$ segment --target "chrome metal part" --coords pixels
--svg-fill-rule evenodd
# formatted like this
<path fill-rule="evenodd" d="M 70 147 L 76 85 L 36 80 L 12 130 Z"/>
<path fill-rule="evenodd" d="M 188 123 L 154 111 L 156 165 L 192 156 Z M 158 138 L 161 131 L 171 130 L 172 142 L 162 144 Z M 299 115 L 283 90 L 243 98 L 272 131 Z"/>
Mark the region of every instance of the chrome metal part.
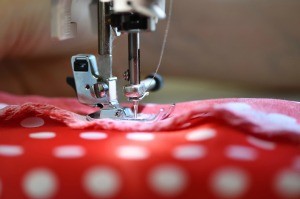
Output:
<path fill-rule="evenodd" d="M 97 57 L 98 65 L 98 70 L 101 71 L 101 76 L 104 80 L 105 79 L 109 78 L 113 76 L 112 71 L 112 55 L 106 54 L 108 55 L 100 55 Z"/>
<path fill-rule="evenodd" d="M 102 82 L 94 84 L 94 88 L 95 94 L 97 98 L 102 98 L 106 97 L 107 93 L 107 92 L 109 89 L 108 85 Z"/>
<path fill-rule="evenodd" d="M 94 113 L 88 115 L 87 118 L 88 121 L 91 121 L 95 119 L 116 119 L 121 120 L 124 118 L 133 118 L 133 113 L 131 109 L 130 108 L 126 108 L 116 107 L 115 108 L 107 109 L 103 109 Z"/>
<path fill-rule="evenodd" d="M 155 87 L 156 87 L 157 82 L 152 78 L 147 78 L 143 80 L 142 79 L 141 84 L 143 84 L 145 86 L 147 91 L 151 90 Z"/>
<path fill-rule="evenodd" d="M 97 98 L 97 96 L 94 89 L 94 85 L 98 84 L 99 83 L 104 83 L 105 85 L 105 82 L 100 80 L 99 77 L 99 72 L 98 70 L 95 56 L 91 55 L 80 54 L 72 57 L 71 61 L 75 83 L 77 94 L 78 99 L 81 103 L 86 104 L 92 106 L 96 106 L 96 104 L 108 104 L 108 99 L 107 97 L 101 98 Z"/>
<path fill-rule="evenodd" d="M 136 32 L 137 33 L 129 33 L 128 36 L 128 51 L 129 69 L 129 83 L 132 85 L 136 85 L 140 84 L 140 33 Z"/>
<path fill-rule="evenodd" d="M 139 99 L 144 96 L 144 95 L 146 91 L 146 86 L 145 88 L 144 84 L 139 84 L 137 85 L 129 85 L 124 87 L 124 94 L 127 98 L 132 99 Z"/>
<path fill-rule="evenodd" d="M 75 85 L 77 93 L 78 100 L 82 103 L 91 106 L 97 106 L 101 104 L 105 107 L 115 106 L 119 105 L 117 98 L 116 84 L 117 78 L 113 77 L 104 78 L 98 69 L 96 59 L 94 55 L 81 54 L 74 56 L 71 58 L 72 63 L 73 74 L 75 81 Z"/>
<path fill-rule="evenodd" d="M 133 104 L 134 118 L 137 118 L 138 111 L 139 101 L 140 100 L 133 100 Z"/>
<path fill-rule="evenodd" d="M 100 111 L 91 114 L 87 116 L 87 120 L 90 121 L 97 119 L 110 119 L 126 121 L 131 122 L 156 122 L 168 118 L 175 108 L 175 104 L 174 104 L 167 108 L 162 108 L 155 114 L 146 114 L 142 113 L 138 114 L 135 116 L 131 109 L 127 108 L 120 109 L 116 109 L 114 113 L 110 112 L 107 115 L 104 109 L 104 112 Z"/>
<path fill-rule="evenodd" d="M 113 31 L 110 23 L 111 9 L 111 2 L 104 2 L 99 0 L 98 3 L 98 52 L 100 56 L 99 55 L 98 61 L 99 65 L 99 69 L 101 73 L 102 78 L 108 78 L 112 77 L 112 47 L 114 38 L 113 33 Z"/>
<path fill-rule="evenodd" d="M 132 32 L 128 33 L 128 49 L 129 69 L 129 81 L 130 85 L 125 87 L 124 86 L 124 90 L 125 96 L 129 98 L 129 100 L 133 102 L 134 114 L 134 118 L 137 118 L 138 106 L 140 98 L 145 94 L 146 88 L 142 85 L 140 85 L 140 33 L 138 32 Z"/>
<path fill-rule="evenodd" d="M 114 12 L 118 13 L 133 12 L 139 13 L 146 16 L 151 17 L 155 19 L 163 19 L 166 17 L 165 10 L 165 0 L 127 0 L 129 1 L 121 0 L 113 0 L 114 5 L 113 6 Z"/>
<path fill-rule="evenodd" d="M 149 94 L 146 90 L 150 87 L 155 87 L 155 82 L 148 79 L 141 81 L 140 74 L 140 32 L 145 31 L 155 31 L 157 21 L 166 17 L 165 12 L 165 0 L 93 0 L 90 11 L 93 12 L 90 16 L 95 16 L 96 11 L 95 7 L 97 4 L 97 17 L 92 18 L 97 18 L 98 40 L 98 49 L 99 55 L 97 61 L 95 55 L 83 54 L 77 55 L 72 57 L 72 66 L 78 100 L 82 103 L 90 106 L 99 107 L 101 110 L 88 116 L 88 120 L 106 118 L 126 120 L 143 121 L 152 121 L 154 118 L 146 117 L 141 118 L 138 112 L 139 101 Z M 117 78 L 113 76 L 112 63 L 113 63 L 112 50 L 114 38 L 124 32 L 128 32 L 128 52 L 129 68 L 128 73 L 124 73 L 124 78 L 130 82 L 124 88 L 124 93 L 128 100 L 133 102 L 133 111 L 128 108 L 124 108 L 119 105 L 117 94 Z M 52 18 L 56 25 L 53 29 L 53 35 L 61 39 L 73 38 L 75 25 L 71 23 L 71 8 L 72 0 L 52 0 L 52 5 L 53 9 Z M 153 117 L 158 119 L 158 116 Z"/>
<path fill-rule="evenodd" d="M 110 23 L 111 7 L 111 2 L 104 2 L 99 0 L 98 3 L 98 47 L 99 55 L 112 55 L 112 48 L 113 36 L 112 31 L 113 31 Z"/>
<path fill-rule="evenodd" d="M 119 104 L 117 97 L 117 77 L 110 77 L 104 80 L 103 78 L 98 70 L 96 59 L 94 55 L 88 55 L 80 54 L 72 57 L 72 66 L 78 100 L 82 103 L 87 105 L 101 108 L 101 110 L 97 112 L 90 115 L 89 117 L 96 119 L 111 118 L 113 119 L 125 117 L 133 117 L 133 113 L 130 109 L 121 107 Z"/>

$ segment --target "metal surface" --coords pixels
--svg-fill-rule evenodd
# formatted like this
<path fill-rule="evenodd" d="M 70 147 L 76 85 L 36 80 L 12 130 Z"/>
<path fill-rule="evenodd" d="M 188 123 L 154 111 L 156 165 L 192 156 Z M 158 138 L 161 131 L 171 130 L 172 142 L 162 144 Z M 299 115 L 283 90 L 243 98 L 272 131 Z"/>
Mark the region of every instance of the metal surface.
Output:
<path fill-rule="evenodd" d="M 95 119 L 107 119 L 107 118 L 111 119 L 115 119 L 122 120 L 122 118 L 133 118 L 133 114 L 131 110 L 132 109 L 127 108 L 115 107 L 117 108 L 103 109 L 94 113 L 88 115 L 87 118 L 88 121 L 91 121 Z"/>
<path fill-rule="evenodd" d="M 98 106 L 102 110 L 88 116 L 91 118 L 97 119 L 110 118 L 114 119 L 122 117 L 133 117 L 133 113 L 127 109 L 120 106 L 118 102 L 116 89 L 116 85 L 117 77 L 111 77 L 107 79 L 103 79 L 100 72 L 99 73 L 95 56 L 91 55 L 87 55 L 81 54 L 72 57 L 72 63 L 73 75 L 75 80 L 75 84 L 78 100 L 82 103 L 91 106 Z"/>
<path fill-rule="evenodd" d="M 153 117 L 139 117 L 138 110 L 139 101 L 149 94 L 146 87 L 154 87 L 156 84 L 148 79 L 141 82 L 140 73 L 140 31 L 153 31 L 158 20 L 165 17 L 165 0 L 133 0 L 129 1 L 119 0 L 97 0 L 98 51 L 99 55 L 97 61 L 95 56 L 83 54 L 77 55 L 72 57 L 72 66 L 78 100 L 82 103 L 91 106 L 98 106 L 101 110 L 89 115 L 88 120 L 109 118 L 114 119 L 141 121 L 151 121 L 155 118 L 160 118 L 161 113 Z M 135 15 L 126 19 L 129 25 L 127 30 L 128 34 L 128 57 L 129 67 L 128 74 L 125 74 L 125 78 L 128 78 L 129 84 L 124 87 L 124 93 L 128 100 L 133 102 L 133 112 L 128 108 L 124 108 L 119 105 L 117 94 L 117 78 L 113 76 L 112 64 L 113 60 L 112 53 L 113 41 L 115 36 L 119 36 L 121 32 L 117 31 L 118 24 L 121 24 L 115 17 L 121 15 L 121 17 Z M 61 10 L 54 15 L 54 19 L 58 21 L 63 21 L 59 25 L 67 28 L 61 32 L 65 33 L 71 29 L 71 6 L 72 0 L 52 0 L 54 8 L 61 8 Z M 65 18 L 59 18 L 59 12 L 63 12 Z M 73 32 L 71 30 L 68 36 L 71 36 Z M 61 7 L 57 7 L 57 5 L 64 5 Z M 134 17 L 138 16 L 138 20 Z"/>
<path fill-rule="evenodd" d="M 114 4 L 113 8 L 115 12 L 119 13 L 130 12 L 135 12 L 150 17 L 150 18 L 163 19 L 166 17 L 165 10 L 165 0 L 132 0 L 128 1 L 122 0 L 113 0 Z"/>
<path fill-rule="evenodd" d="M 142 79 L 141 84 L 145 85 L 146 91 L 151 90 L 155 87 L 157 82 L 154 80 L 152 79 L 154 78 L 147 78 L 143 80 Z"/>
<path fill-rule="evenodd" d="M 100 56 L 99 56 L 98 60 L 99 66 L 98 66 L 101 73 L 102 78 L 106 79 L 112 77 L 112 54 L 113 36 L 113 32 L 110 23 L 111 7 L 111 3 L 109 2 L 103 2 L 99 0 L 98 3 L 98 52 Z"/>
<path fill-rule="evenodd" d="M 137 33 L 129 33 L 128 36 L 128 51 L 129 69 L 129 81 L 130 85 L 136 85 L 140 84 L 140 33 L 136 32 Z"/>
<path fill-rule="evenodd" d="M 99 0 L 98 5 L 98 51 L 99 55 L 112 55 L 112 46 L 113 38 L 112 29 L 110 23 L 110 12 L 111 3 L 109 2 L 103 2 L 100 0 Z"/>
<path fill-rule="evenodd" d="M 137 85 L 132 85 L 124 86 L 123 91 L 124 89 L 124 95 L 128 98 L 130 99 L 128 100 L 138 99 L 142 99 L 144 96 L 146 92 L 146 88 L 144 84 L 139 84 Z"/>
<path fill-rule="evenodd" d="M 113 59 L 112 55 L 106 54 L 108 55 L 100 55 L 97 57 L 98 65 L 98 69 L 101 74 L 101 76 L 103 79 L 107 79 L 113 76 L 112 71 L 112 65 Z"/>
<path fill-rule="evenodd" d="M 173 111 L 174 111 L 175 105 L 176 104 L 172 104 L 170 107 L 166 108 L 162 108 L 155 114 L 144 114 L 142 113 L 135 115 L 132 113 L 131 109 L 127 108 L 120 109 L 116 109 L 115 112 L 110 112 L 112 111 L 106 112 L 106 110 L 105 109 L 88 115 L 87 118 L 88 121 L 92 121 L 96 119 L 105 119 L 109 118 L 110 119 L 126 121 L 131 122 L 156 122 L 168 118 Z"/>
<path fill-rule="evenodd" d="M 72 64 L 73 74 L 75 81 L 75 83 L 77 94 L 78 99 L 81 103 L 86 104 L 92 106 L 97 106 L 97 104 L 109 104 L 109 99 L 107 95 L 99 94 L 97 92 L 97 88 L 98 84 L 106 84 L 106 82 L 100 80 L 99 73 L 95 56 L 91 55 L 80 54 L 80 55 L 73 56 L 71 60 Z M 104 96 L 105 97 L 100 97 L 100 96 Z"/>
<path fill-rule="evenodd" d="M 133 108 L 134 118 L 137 118 L 138 114 L 138 112 L 139 100 L 133 100 Z"/>
<path fill-rule="evenodd" d="M 139 102 L 140 101 L 145 97 L 149 95 L 149 92 L 147 92 L 148 88 L 150 90 L 157 85 L 155 80 L 154 82 L 152 78 L 148 78 L 140 82 L 140 84 L 132 85 L 128 85 L 123 88 L 124 92 L 124 94 L 128 99 L 130 101 L 133 103 L 133 107 L 135 119 L 137 117 Z"/>
<path fill-rule="evenodd" d="M 125 89 L 125 96 L 129 98 L 129 100 L 133 102 L 134 116 L 134 118 L 137 118 L 138 108 L 140 97 L 144 95 L 145 91 L 141 85 L 140 87 L 140 33 L 138 32 L 130 32 L 128 35 L 128 49 L 129 69 L 129 80 L 130 86 L 126 88 Z"/>

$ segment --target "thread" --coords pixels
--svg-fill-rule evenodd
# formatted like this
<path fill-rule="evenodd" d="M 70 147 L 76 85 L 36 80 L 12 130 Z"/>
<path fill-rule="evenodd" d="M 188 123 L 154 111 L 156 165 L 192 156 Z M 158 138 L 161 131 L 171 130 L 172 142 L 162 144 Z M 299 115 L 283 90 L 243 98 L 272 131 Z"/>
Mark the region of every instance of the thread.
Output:
<path fill-rule="evenodd" d="M 149 88 L 153 82 L 158 73 L 159 69 L 160 69 L 161 65 L 165 50 L 167 41 L 167 39 L 169 32 L 171 20 L 173 7 L 173 0 L 169 0 L 169 9 L 168 14 L 167 18 L 168 17 L 166 26 L 164 36 L 161 50 L 158 64 L 152 79 L 147 88 L 147 92 L 149 89 Z"/>

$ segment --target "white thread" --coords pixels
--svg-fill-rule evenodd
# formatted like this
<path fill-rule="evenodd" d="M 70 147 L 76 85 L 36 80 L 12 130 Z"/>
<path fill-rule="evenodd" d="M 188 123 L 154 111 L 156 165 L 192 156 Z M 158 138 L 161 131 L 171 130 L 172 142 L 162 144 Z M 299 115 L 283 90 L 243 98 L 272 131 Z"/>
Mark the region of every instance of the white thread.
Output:
<path fill-rule="evenodd" d="M 167 39 L 170 27 L 172 13 L 173 1 L 174 0 L 169 0 L 169 7 L 168 18 L 165 31 L 163 42 L 160 55 L 158 64 L 152 79 L 151 80 L 147 88 L 147 92 L 149 89 L 149 88 L 152 84 L 154 80 L 157 75 L 158 71 L 160 68 L 162 60 L 166 46 Z"/>

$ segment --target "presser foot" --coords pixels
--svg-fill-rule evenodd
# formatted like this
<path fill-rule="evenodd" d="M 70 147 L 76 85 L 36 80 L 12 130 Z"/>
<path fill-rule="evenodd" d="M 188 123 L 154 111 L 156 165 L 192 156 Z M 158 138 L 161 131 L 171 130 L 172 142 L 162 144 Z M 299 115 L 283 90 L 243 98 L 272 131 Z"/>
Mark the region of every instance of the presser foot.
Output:
<path fill-rule="evenodd" d="M 112 108 L 102 109 L 96 112 L 92 113 L 88 115 L 87 116 L 87 120 L 89 121 L 97 119 L 112 119 L 117 120 L 121 119 L 125 117 L 125 118 L 130 117 L 134 117 L 134 115 L 131 109 L 129 108 L 124 108 L 118 107 L 120 108 Z"/>
<path fill-rule="evenodd" d="M 99 119 L 108 119 L 124 121 L 148 122 L 154 122 L 162 120 L 167 118 L 173 111 L 175 107 L 175 104 L 172 104 L 170 107 L 166 108 L 162 108 L 156 113 L 152 114 L 138 113 L 136 116 L 130 108 L 125 108 L 107 109 L 103 109 L 94 113 L 87 115 L 86 120 L 91 121 Z"/>

